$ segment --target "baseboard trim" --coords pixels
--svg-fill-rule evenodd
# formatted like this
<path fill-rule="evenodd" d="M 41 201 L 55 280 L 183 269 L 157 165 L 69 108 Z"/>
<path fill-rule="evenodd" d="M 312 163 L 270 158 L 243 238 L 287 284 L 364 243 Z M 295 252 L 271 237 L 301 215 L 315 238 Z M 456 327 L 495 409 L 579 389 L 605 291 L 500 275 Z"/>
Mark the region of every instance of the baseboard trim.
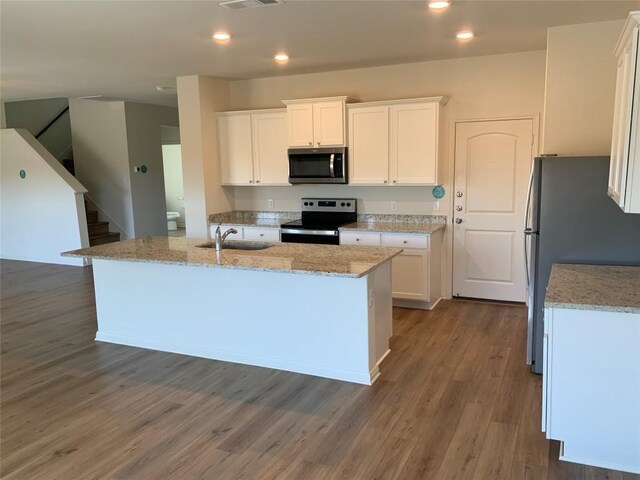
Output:
<path fill-rule="evenodd" d="M 163 342 L 157 342 L 105 333 L 98 331 L 95 338 L 96 341 L 179 354 L 260 367 L 276 369 L 328 378 L 366 385 L 372 385 L 380 374 L 378 364 L 369 372 L 358 372 L 314 365 L 269 357 L 258 356 L 244 353 L 221 350 L 198 346 L 187 346 L 179 343 Z M 384 354 L 380 361 L 388 354 Z"/>
<path fill-rule="evenodd" d="M 424 310 L 433 310 L 436 306 L 442 299 L 440 296 L 435 302 L 425 302 L 412 300 L 398 299 L 393 299 L 393 306 L 407 308 L 419 309 Z"/>

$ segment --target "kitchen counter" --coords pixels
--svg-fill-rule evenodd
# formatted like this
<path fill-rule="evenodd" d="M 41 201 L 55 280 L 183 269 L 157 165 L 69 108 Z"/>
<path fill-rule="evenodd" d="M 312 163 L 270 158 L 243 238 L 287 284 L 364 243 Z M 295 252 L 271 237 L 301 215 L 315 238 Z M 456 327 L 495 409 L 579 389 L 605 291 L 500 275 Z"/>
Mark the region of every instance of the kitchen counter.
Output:
<path fill-rule="evenodd" d="M 216 214 L 209 215 L 209 225 L 215 225 L 220 224 L 235 225 L 252 226 L 272 228 L 279 228 L 282 223 L 288 222 L 299 219 L 301 216 L 300 212 L 286 211 L 267 212 L 259 211 L 232 211 Z"/>
<path fill-rule="evenodd" d="M 426 234 L 431 234 L 445 228 L 444 224 L 423 223 L 389 222 L 357 222 L 345 225 L 339 228 L 340 231 L 351 231 L 374 232 L 397 233 Z"/>
<path fill-rule="evenodd" d="M 632 313 L 640 313 L 640 267 L 624 266 L 581 265 L 553 264 L 545 300 L 545 307 Z"/>
<path fill-rule="evenodd" d="M 389 353 L 389 340 L 392 334 L 391 259 L 400 253 L 402 249 L 279 243 L 263 250 L 242 250 L 198 248 L 208 240 L 171 237 L 146 237 L 66 252 L 65 256 L 91 258 L 93 267 L 98 330 L 95 339 L 100 341 L 302 373 L 370 385 L 380 376 L 379 364 Z M 242 246 L 253 243 L 228 241 Z"/>
<path fill-rule="evenodd" d="M 402 250 L 398 248 L 377 248 L 353 246 L 316 245 L 292 243 L 275 243 L 269 248 L 261 250 L 238 250 L 224 249 L 217 254 L 215 248 L 198 248 L 199 245 L 212 243 L 204 239 L 195 239 L 180 237 L 146 237 L 138 239 L 127 240 L 63 253 L 63 256 L 122 261 L 185 265 L 194 265 L 207 267 L 267 271 L 277 271 L 290 273 L 357 278 L 364 276 L 385 262 L 400 254 Z M 239 243 L 243 245 L 247 243 L 228 241 L 224 243 Z"/>

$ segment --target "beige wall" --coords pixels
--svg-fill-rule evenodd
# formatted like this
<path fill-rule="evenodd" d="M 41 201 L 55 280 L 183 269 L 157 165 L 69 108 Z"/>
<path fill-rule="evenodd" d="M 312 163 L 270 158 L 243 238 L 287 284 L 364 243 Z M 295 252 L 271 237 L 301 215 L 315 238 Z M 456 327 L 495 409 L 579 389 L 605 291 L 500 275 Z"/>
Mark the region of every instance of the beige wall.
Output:
<path fill-rule="evenodd" d="M 109 221 L 111 231 L 120 232 L 123 239 L 134 238 L 135 235 L 131 187 L 125 117 L 125 101 L 105 102 L 82 99 L 69 99 L 75 170 L 76 177 L 88 190 L 88 196 L 97 207 L 101 220 Z"/>
<path fill-rule="evenodd" d="M 129 169 L 131 173 L 131 186 L 135 236 L 158 235 L 163 236 L 167 234 L 167 222 L 166 215 L 162 149 L 161 126 L 178 126 L 178 113 L 177 108 L 126 102 L 125 107 L 125 115 L 129 163 Z M 147 173 L 133 172 L 134 166 L 147 165 Z"/>
<path fill-rule="evenodd" d="M 563 155 L 610 155 L 616 74 L 616 62 L 613 51 L 624 24 L 624 20 L 612 21 L 548 28 L 545 108 L 542 152 Z"/>
<path fill-rule="evenodd" d="M 177 84 L 183 171 L 185 214 L 187 237 L 208 237 L 208 214 L 226 211 L 233 209 L 233 199 L 230 192 L 225 191 L 220 185 L 220 175 L 216 119 L 216 112 L 229 110 L 229 81 L 210 77 L 193 75 L 177 78 Z"/>
<path fill-rule="evenodd" d="M 299 198 L 304 195 L 331 195 L 352 196 L 359 199 L 361 212 L 391 213 L 391 201 L 398 201 L 398 213 L 449 213 L 452 171 L 453 137 L 450 133 L 452 122 L 458 120 L 541 114 L 543 106 L 545 59 L 545 51 L 519 53 L 427 62 L 321 73 L 236 81 L 231 82 L 231 109 L 241 109 L 282 107 L 281 100 L 285 99 L 342 95 L 348 95 L 367 101 L 442 95 L 451 98 L 446 107 L 447 123 L 445 149 L 442 166 L 447 194 L 436 211 L 430 187 L 403 187 L 399 188 L 314 186 L 294 187 L 225 187 L 231 192 L 237 209 L 267 209 L 268 199 L 274 199 L 275 210 L 299 210 Z"/>

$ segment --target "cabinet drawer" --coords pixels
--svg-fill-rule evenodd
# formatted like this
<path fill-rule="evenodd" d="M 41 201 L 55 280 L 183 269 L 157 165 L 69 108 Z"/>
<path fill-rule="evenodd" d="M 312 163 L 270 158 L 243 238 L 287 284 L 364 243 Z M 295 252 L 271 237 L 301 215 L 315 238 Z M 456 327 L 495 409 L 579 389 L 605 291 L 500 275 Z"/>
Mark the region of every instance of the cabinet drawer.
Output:
<path fill-rule="evenodd" d="M 280 230 L 277 228 L 265 228 L 245 227 L 243 239 L 249 241 L 257 241 L 276 242 L 280 242 Z"/>
<path fill-rule="evenodd" d="M 376 246 L 380 246 L 380 234 L 376 233 L 356 232 L 340 232 L 340 245 L 353 245 Z"/>
<path fill-rule="evenodd" d="M 429 249 L 429 235 L 413 234 L 397 234 L 382 234 L 382 246 L 389 247 L 409 248 L 418 249 Z"/>

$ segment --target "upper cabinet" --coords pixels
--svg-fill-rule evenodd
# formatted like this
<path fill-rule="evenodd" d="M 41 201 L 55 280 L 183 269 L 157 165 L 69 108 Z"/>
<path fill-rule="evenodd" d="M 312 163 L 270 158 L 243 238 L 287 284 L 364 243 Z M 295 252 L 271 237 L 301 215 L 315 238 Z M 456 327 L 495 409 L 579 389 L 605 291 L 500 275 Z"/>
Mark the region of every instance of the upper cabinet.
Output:
<path fill-rule="evenodd" d="M 438 166 L 442 148 L 443 108 L 447 101 L 443 96 L 409 100 L 362 103 L 348 106 L 350 184 L 366 185 L 439 185 Z"/>
<path fill-rule="evenodd" d="M 614 119 L 608 193 L 619 206 L 627 213 L 640 213 L 640 126 L 640 65 L 639 47 L 640 37 L 640 12 L 631 12 L 622 33 L 615 50 L 615 54 L 617 58 L 617 79 L 614 112 Z"/>
<path fill-rule="evenodd" d="M 284 109 L 238 112 L 226 112 L 218 115 L 218 122 L 219 148 L 221 164 L 221 176 L 223 185 L 288 185 L 287 128 L 287 115 Z"/>
<path fill-rule="evenodd" d="M 282 102 L 287 106 L 288 128 L 288 147 L 310 148 L 340 146 L 345 145 L 345 104 L 354 100 L 347 97 L 324 98 L 293 100 L 286 100 Z"/>

